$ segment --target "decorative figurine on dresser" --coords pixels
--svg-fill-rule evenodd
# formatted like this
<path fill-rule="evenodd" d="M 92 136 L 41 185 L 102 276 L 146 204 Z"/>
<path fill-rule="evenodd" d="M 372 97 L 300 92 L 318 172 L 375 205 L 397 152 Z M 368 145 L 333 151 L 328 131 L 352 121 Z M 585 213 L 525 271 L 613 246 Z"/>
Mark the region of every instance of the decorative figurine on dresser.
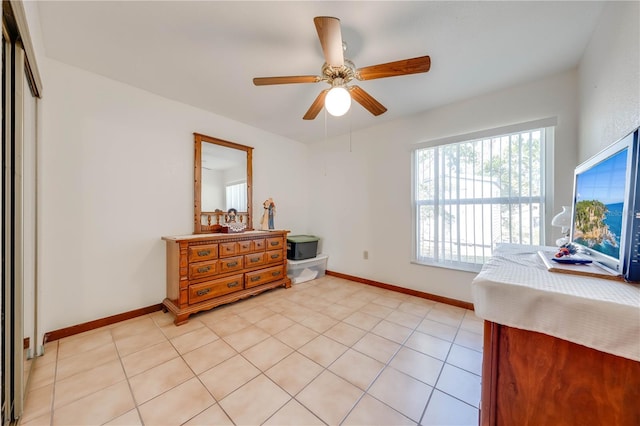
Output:
<path fill-rule="evenodd" d="M 253 148 L 195 133 L 194 235 L 162 237 L 166 242 L 166 297 L 163 302 L 163 308 L 175 314 L 175 325 L 186 324 L 190 315 L 222 305 L 240 300 L 280 286 L 287 288 L 291 287 L 291 280 L 287 277 L 286 240 L 288 231 L 278 230 L 257 231 L 252 228 L 251 212 L 252 184 L 252 152 Z M 206 205 L 214 198 L 210 194 L 221 194 L 223 199 L 228 186 L 242 189 L 239 198 L 236 190 L 233 202 L 242 204 L 226 209 L 226 200 L 217 199 L 223 206 Z M 224 164 L 232 164 L 227 170 L 217 169 L 218 173 L 209 173 L 216 165 L 218 158 L 225 159 Z M 216 214 L 225 210 L 227 214 L 222 225 Z M 234 181 L 232 185 L 225 181 L 225 175 Z M 212 214 L 216 219 L 216 224 L 212 225 Z M 239 175 L 244 181 L 238 181 Z"/>

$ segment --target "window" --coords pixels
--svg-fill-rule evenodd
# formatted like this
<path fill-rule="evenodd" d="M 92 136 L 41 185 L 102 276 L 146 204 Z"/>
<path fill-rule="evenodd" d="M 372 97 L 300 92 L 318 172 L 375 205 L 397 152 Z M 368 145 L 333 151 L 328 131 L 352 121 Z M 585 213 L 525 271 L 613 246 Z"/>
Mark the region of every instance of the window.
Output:
<path fill-rule="evenodd" d="M 429 264 L 476 271 L 491 255 L 493 248 L 499 243 L 509 243 L 539 245 L 544 243 L 544 155 L 546 128 L 506 133 L 436 146 L 416 148 L 414 152 L 414 198 L 416 239 L 414 260 L 418 263 Z"/>
<path fill-rule="evenodd" d="M 239 211 L 246 210 L 247 206 L 247 184 L 244 180 L 243 182 L 226 185 L 226 207 L 227 211 L 232 208 L 234 208 Z"/>

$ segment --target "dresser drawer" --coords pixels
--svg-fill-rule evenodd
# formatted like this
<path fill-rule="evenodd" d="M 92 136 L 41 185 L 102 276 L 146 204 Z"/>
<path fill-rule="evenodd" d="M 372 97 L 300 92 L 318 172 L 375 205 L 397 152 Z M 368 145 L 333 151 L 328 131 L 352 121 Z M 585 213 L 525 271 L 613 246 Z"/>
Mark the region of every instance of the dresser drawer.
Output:
<path fill-rule="evenodd" d="M 284 248 L 284 240 L 281 238 L 267 238 L 266 241 L 266 250 L 269 250 L 280 249 Z"/>
<path fill-rule="evenodd" d="M 244 256 L 244 263 L 246 268 L 252 268 L 263 265 L 266 263 L 265 253 L 263 252 L 261 253 L 257 253 L 249 254 Z"/>
<path fill-rule="evenodd" d="M 214 280 L 192 285 L 189 288 L 189 303 L 197 303 L 219 296 L 234 292 L 242 289 L 242 274 L 238 274 L 233 276 Z"/>
<path fill-rule="evenodd" d="M 285 254 L 286 252 L 282 250 L 271 250 L 273 251 L 268 251 L 264 254 L 266 254 L 266 263 L 275 263 L 280 262 L 286 257 Z"/>
<path fill-rule="evenodd" d="M 218 262 L 219 273 L 223 274 L 226 273 L 240 270 L 244 268 L 243 261 L 243 256 L 238 256 L 236 257 L 220 259 Z"/>
<path fill-rule="evenodd" d="M 189 265 L 189 279 L 192 280 L 209 276 L 216 274 L 218 271 L 218 260 L 212 260 L 210 261 L 191 263 Z"/>
<path fill-rule="evenodd" d="M 246 241 L 241 241 L 237 243 L 238 245 L 238 253 L 241 254 L 249 253 L 253 251 L 254 246 L 254 242 L 250 240 Z"/>
<path fill-rule="evenodd" d="M 264 251 L 265 249 L 265 239 L 256 239 L 258 240 L 253 240 L 254 245 L 254 249 L 256 252 L 259 251 Z"/>
<path fill-rule="evenodd" d="M 263 284 L 281 279 L 286 277 L 284 266 L 280 265 L 279 266 L 273 267 L 251 272 L 245 273 L 245 288 L 254 287 Z"/>
<path fill-rule="evenodd" d="M 190 246 L 188 250 L 188 259 L 189 263 L 196 262 L 204 261 L 218 258 L 218 244 L 208 244 L 204 245 Z"/>
<path fill-rule="evenodd" d="M 239 251 L 237 242 L 230 242 L 226 243 L 220 243 L 219 246 L 219 257 L 227 257 L 237 255 Z"/>

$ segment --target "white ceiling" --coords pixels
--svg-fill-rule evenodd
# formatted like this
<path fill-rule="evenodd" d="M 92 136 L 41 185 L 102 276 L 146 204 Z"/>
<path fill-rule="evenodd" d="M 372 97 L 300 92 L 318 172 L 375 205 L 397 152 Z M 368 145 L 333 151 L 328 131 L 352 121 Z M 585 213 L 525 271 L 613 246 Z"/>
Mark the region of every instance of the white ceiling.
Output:
<path fill-rule="evenodd" d="M 139 2 L 45 1 L 38 4 L 46 55 L 57 60 L 172 99 L 299 141 L 308 143 L 412 114 L 570 69 L 576 66 L 596 25 L 603 6 L 602 2 L 554 1 L 511 2 L 413 1 L 359 2 L 307 1 L 300 2 L 270 1 L 249 2 L 239 1 L 143 1 Z M 361 67 L 430 54 L 432 65 L 429 73 L 357 82 L 389 110 L 376 118 L 354 102 L 350 113 L 341 118 L 328 116 L 322 111 L 314 121 L 306 121 L 301 118 L 326 83 L 296 84 L 257 87 L 252 84 L 252 77 L 320 74 L 323 58 L 312 17 L 322 15 L 340 17 L 343 39 L 349 45 L 345 56 Z"/>

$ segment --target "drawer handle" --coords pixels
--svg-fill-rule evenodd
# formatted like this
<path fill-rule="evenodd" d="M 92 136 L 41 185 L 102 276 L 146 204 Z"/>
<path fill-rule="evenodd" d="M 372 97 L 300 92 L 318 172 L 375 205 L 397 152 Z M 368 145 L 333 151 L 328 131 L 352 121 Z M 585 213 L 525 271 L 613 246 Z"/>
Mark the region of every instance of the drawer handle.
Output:
<path fill-rule="evenodd" d="M 207 256 L 211 254 L 211 250 L 202 250 L 197 252 L 197 255 L 202 257 L 203 256 Z"/>
<path fill-rule="evenodd" d="M 227 264 L 227 267 L 234 267 L 238 265 L 238 262 L 236 261 L 232 262 L 228 262 Z"/>
<path fill-rule="evenodd" d="M 243 244 L 242 247 L 244 249 L 248 248 L 251 246 L 248 244 Z"/>
<path fill-rule="evenodd" d="M 202 290 L 197 291 L 197 296 L 203 296 L 211 292 L 211 288 L 207 288 Z"/>
<path fill-rule="evenodd" d="M 230 288 L 237 287 L 239 284 L 239 282 L 237 281 L 229 283 L 228 282 L 227 287 Z"/>
<path fill-rule="evenodd" d="M 253 257 L 255 258 L 251 258 L 250 261 L 252 263 L 258 262 L 262 259 L 259 257 Z"/>
<path fill-rule="evenodd" d="M 205 266 L 207 267 L 200 267 L 196 270 L 200 273 L 202 273 L 209 272 L 211 268 L 210 266 Z"/>
<path fill-rule="evenodd" d="M 253 276 L 255 277 L 251 277 L 250 280 L 252 282 L 253 282 L 257 281 L 261 279 L 261 276 Z"/>
<path fill-rule="evenodd" d="M 281 274 L 281 271 L 275 271 L 270 275 L 275 276 L 277 276 Z"/>
<path fill-rule="evenodd" d="M 278 241 L 274 241 L 270 242 L 271 247 L 272 246 L 276 246 L 280 245 L 280 242 Z"/>
<path fill-rule="evenodd" d="M 271 259 L 276 259 L 280 257 L 280 254 L 272 254 L 271 257 Z"/>

